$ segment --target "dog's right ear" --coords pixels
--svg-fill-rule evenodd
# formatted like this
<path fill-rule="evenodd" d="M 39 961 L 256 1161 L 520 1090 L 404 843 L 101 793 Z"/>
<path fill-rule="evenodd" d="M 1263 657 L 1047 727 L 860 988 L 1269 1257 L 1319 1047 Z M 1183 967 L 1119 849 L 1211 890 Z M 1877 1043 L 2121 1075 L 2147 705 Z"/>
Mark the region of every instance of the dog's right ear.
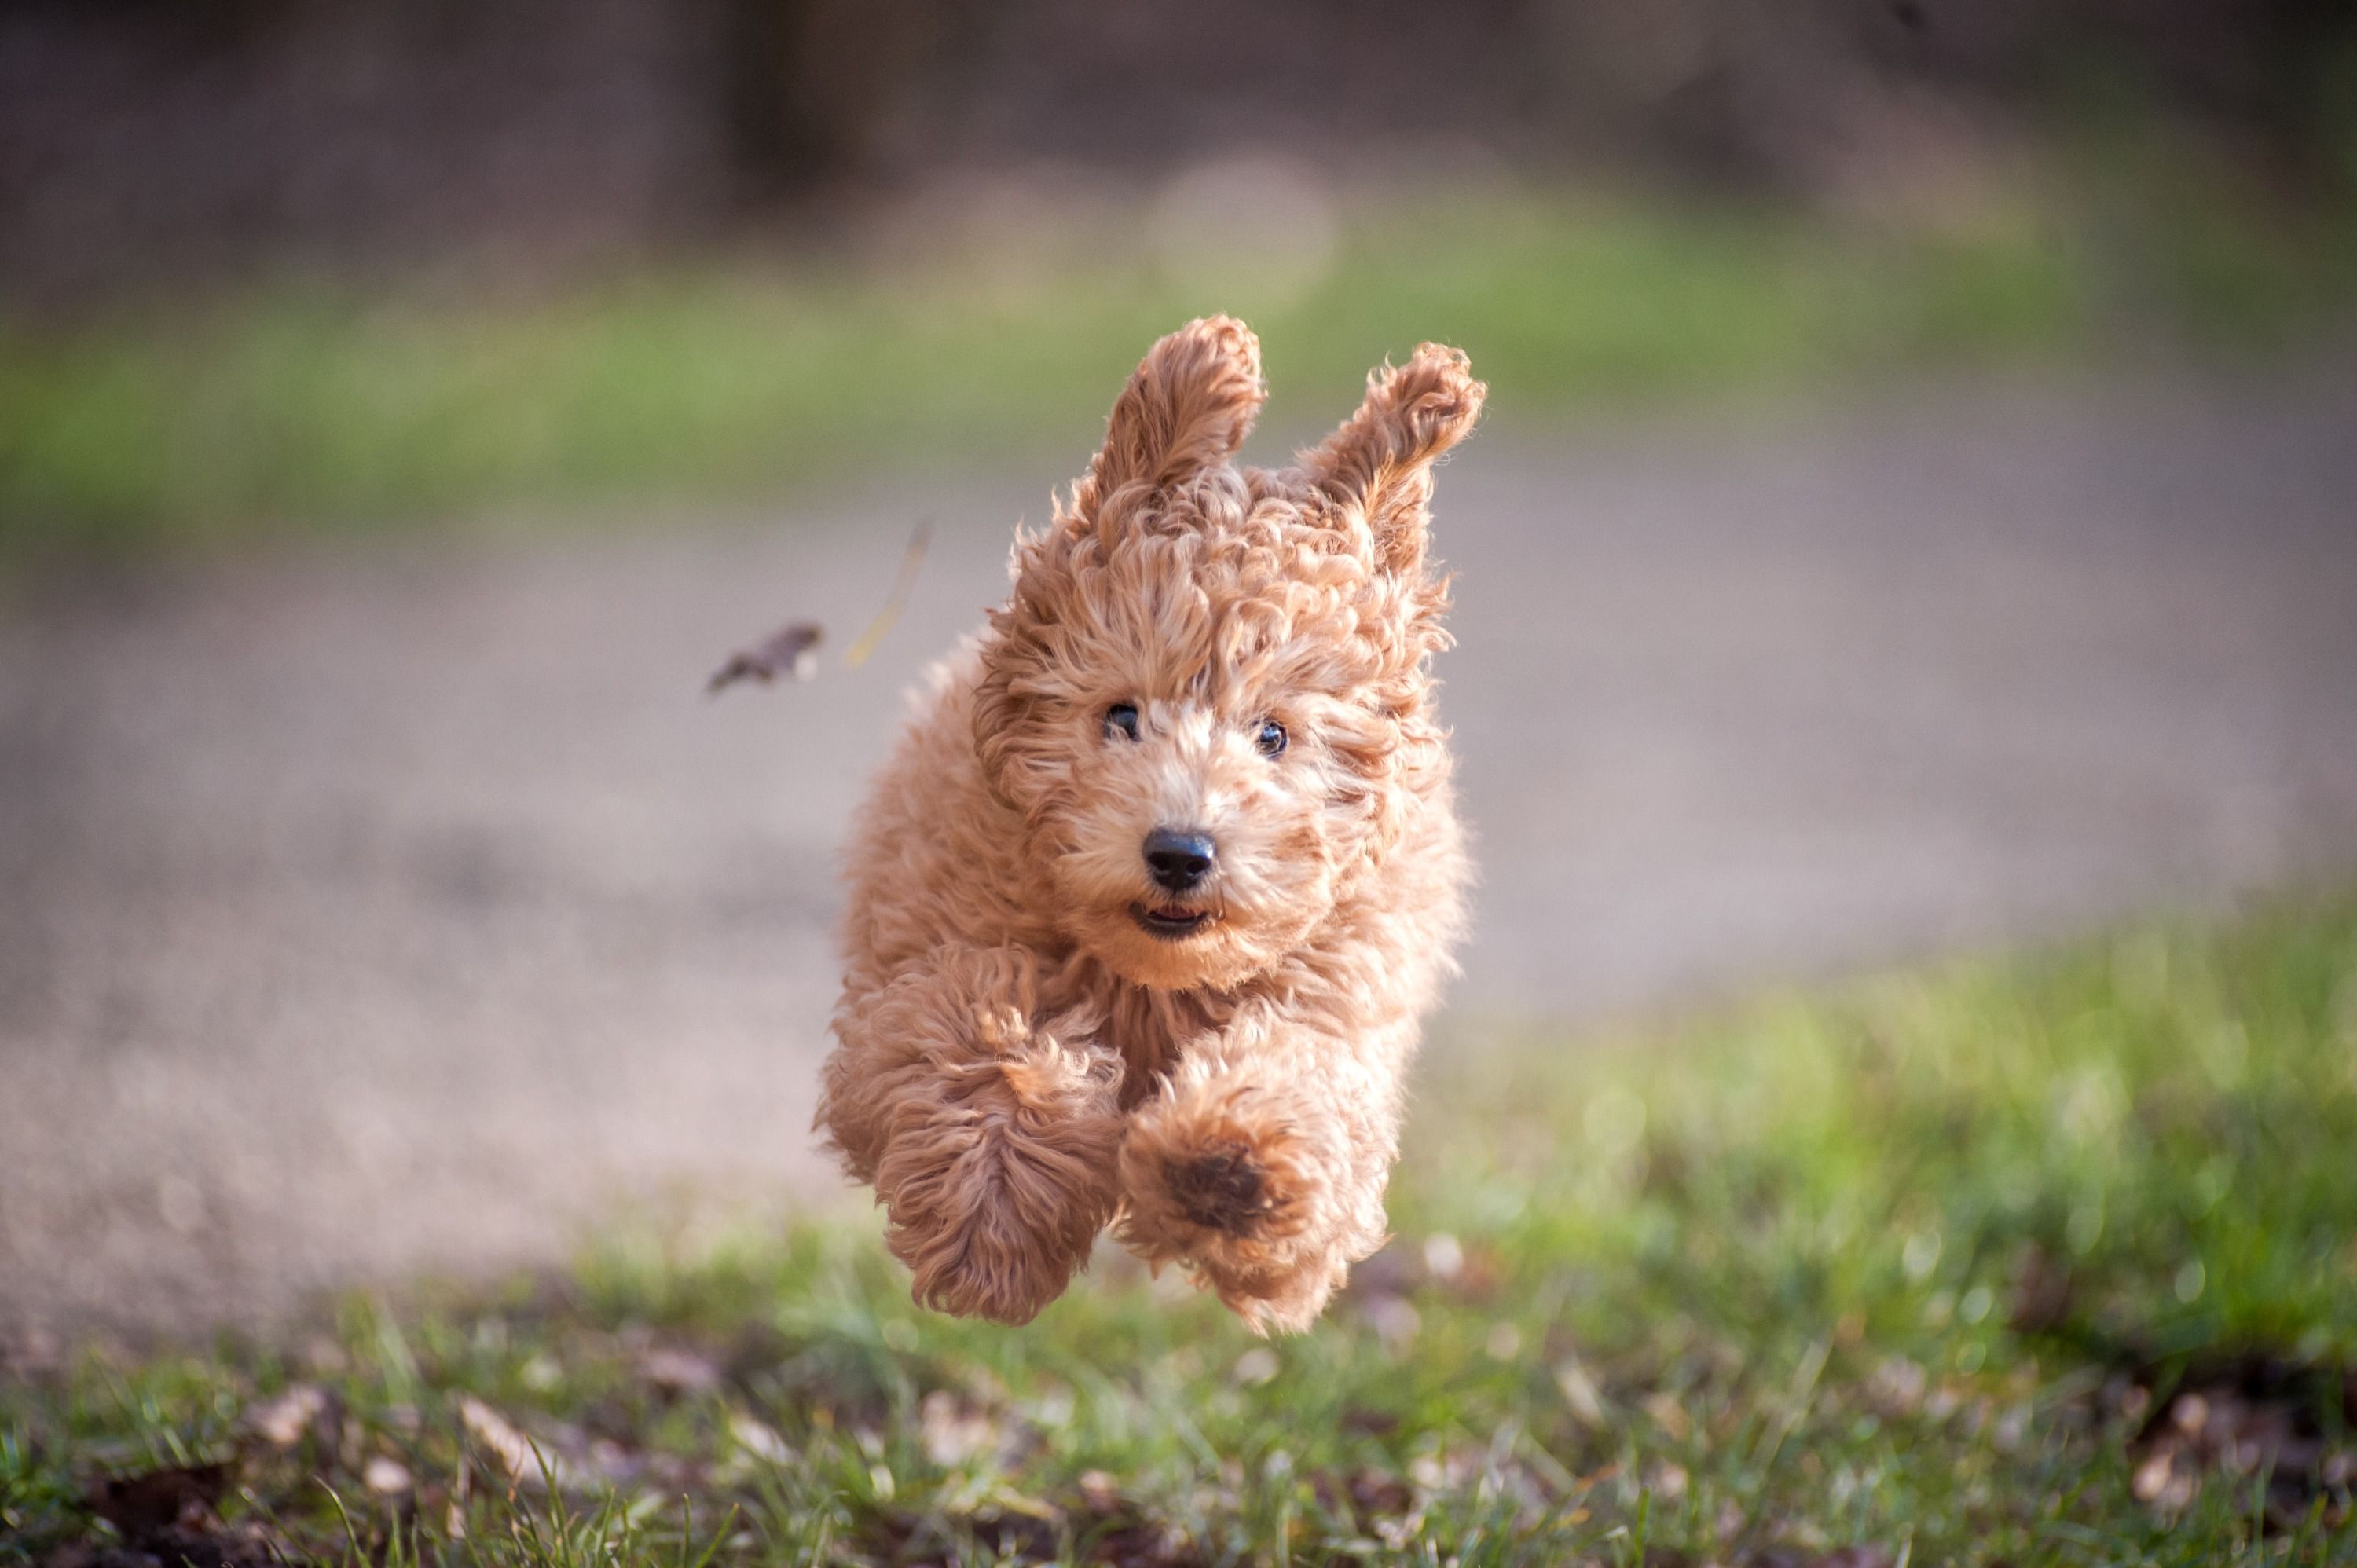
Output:
<path fill-rule="evenodd" d="M 1110 413 L 1105 444 L 1075 488 L 1072 510 L 1078 519 L 1094 517 L 1101 504 L 1132 485 L 1157 491 L 1174 487 L 1203 469 L 1226 461 L 1243 444 L 1265 398 L 1258 340 L 1242 322 L 1222 316 L 1199 319 L 1160 339 L 1141 361 Z"/>
<path fill-rule="evenodd" d="M 1470 432 L 1480 413 L 1488 389 L 1474 378 L 1462 350 L 1426 342 L 1403 366 L 1386 367 L 1372 374 L 1362 406 L 1318 446 L 1300 456 L 1304 469 L 1321 492 L 1365 518 L 1381 565 L 1397 574 L 1415 575 L 1423 567 L 1435 463 Z"/>

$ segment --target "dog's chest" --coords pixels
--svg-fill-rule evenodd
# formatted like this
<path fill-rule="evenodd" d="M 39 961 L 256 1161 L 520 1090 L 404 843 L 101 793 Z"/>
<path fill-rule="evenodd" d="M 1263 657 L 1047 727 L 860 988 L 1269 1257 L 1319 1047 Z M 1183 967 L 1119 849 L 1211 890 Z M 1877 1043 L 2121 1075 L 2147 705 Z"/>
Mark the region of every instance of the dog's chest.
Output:
<path fill-rule="evenodd" d="M 1157 992 L 1103 975 L 1097 1003 L 1104 1016 L 1103 1042 L 1121 1051 L 1126 1069 L 1122 1099 L 1125 1110 L 1153 1094 L 1157 1077 L 1173 1069 L 1187 1041 L 1225 1026 L 1234 1010 L 1233 1000 L 1215 993 Z"/>

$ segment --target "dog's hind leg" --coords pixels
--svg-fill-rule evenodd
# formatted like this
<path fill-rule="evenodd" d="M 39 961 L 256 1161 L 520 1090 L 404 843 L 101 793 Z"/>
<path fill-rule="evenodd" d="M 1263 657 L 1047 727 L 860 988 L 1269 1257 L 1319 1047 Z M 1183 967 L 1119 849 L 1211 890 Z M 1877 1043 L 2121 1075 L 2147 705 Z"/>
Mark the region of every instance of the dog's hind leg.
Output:
<path fill-rule="evenodd" d="M 1135 1108 L 1120 1163 L 1125 1208 L 1119 1239 L 1151 1263 L 1181 1262 L 1256 1331 L 1300 1330 L 1314 1321 L 1352 1263 L 1372 1252 L 1385 1239 L 1383 1193 L 1396 1152 L 1403 1073 L 1412 1043 L 1412 1021 L 1352 1040 L 1339 1039 L 1270 1006 L 1246 1011 L 1226 1027 L 1188 1043 L 1161 1095 Z"/>
<path fill-rule="evenodd" d="M 1019 1325 L 1060 1295 L 1116 1205 L 1122 1059 L 1092 1039 L 1097 1021 L 1081 1013 L 1039 1018 L 1032 956 L 1017 949 L 942 949 L 872 993 L 847 1000 L 835 1019 L 840 1045 L 827 1065 L 818 1122 L 855 1177 L 871 1182 L 889 1216 L 888 1247 L 912 1272 L 914 1298 L 935 1310 Z"/>

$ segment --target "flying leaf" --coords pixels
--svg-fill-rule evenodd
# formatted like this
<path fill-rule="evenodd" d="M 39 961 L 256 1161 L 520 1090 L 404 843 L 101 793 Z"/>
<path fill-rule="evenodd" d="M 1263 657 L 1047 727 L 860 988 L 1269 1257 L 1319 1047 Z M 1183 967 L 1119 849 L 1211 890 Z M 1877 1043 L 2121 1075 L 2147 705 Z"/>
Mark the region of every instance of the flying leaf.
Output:
<path fill-rule="evenodd" d="M 715 694 L 738 681 L 752 679 L 767 685 L 781 676 L 799 682 L 808 680 L 817 671 L 817 649 L 824 634 L 817 623 L 799 621 L 787 625 L 756 646 L 734 652 L 707 682 L 707 694 Z"/>

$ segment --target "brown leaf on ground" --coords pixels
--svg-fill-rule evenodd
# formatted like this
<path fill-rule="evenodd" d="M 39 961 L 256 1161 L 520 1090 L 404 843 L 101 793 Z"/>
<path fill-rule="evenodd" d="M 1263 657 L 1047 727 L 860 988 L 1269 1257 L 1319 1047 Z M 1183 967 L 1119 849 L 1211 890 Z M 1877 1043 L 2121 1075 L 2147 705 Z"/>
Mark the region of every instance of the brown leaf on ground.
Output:
<path fill-rule="evenodd" d="M 951 1468 L 983 1455 L 999 1453 L 1012 1446 L 1012 1434 L 993 1412 L 948 1390 L 934 1390 L 924 1396 L 920 1407 L 920 1435 L 926 1455 L 935 1465 Z"/>
<path fill-rule="evenodd" d="M 1023 1563 L 1057 1561 L 1058 1555 L 1058 1521 L 1022 1512 L 992 1510 L 972 1514 L 962 1521 L 975 1541 L 988 1550 L 990 1561 Z M 892 1509 L 871 1518 L 858 1535 L 872 1558 L 896 1563 L 949 1565 L 967 1560 L 963 1553 L 952 1553 L 940 1546 L 940 1531 L 916 1515 Z M 913 1550 L 922 1541 L 930 1541 L 932 1549 L 919 1556 Z"/>
<path fill-rule="evenodd" d="M 545 1491 L 563 1483 L 565 1477 L 554 1455 L 534 1443 L 501 1413 L 474 1396 L 464 1396 L 459 1402 L 459 1412 L 466 1433 L 493 1458 L 501 1472 L 517 1484 Z"/>
<path fill-rule="evenodd" d="M 1128 1506 L 1120 1492 L 1117 1481 L 1109 1473 L 1100 1469 L 1091 1469 L 1081 1475 L 1078 1483 L 1081 1498 L 1081 1511 L 1095 1516 L 1113 1516 L 1125 1510 Z"/>
<path fill-rule="evenodd" d="M 2014 1332 L 2021 1334 L 2049 1333 L 2063 1326 L 2070 1318 L 2074 1298 L 2074 1282 L 2068 1265 L 2034 1242 L 2025 1247 L 2016 1260 L 2010 1282 L 2008 1303 L 2008 1324 Z"/>
<path fill-rule="evenodd" d="M 1077 1497 L 1059 1511 L 1071 1528 L 1078 1562 L 1116 1565 L 1120 1568 L 1198 1568 L 1202 1560 L 1197 1548 L 1178 1532 L 1149 1518 L 1143 1509 L 1123 1494 L 1116 1477 L 1102 1470 L 1089 1470 L 1079 1477 Z"/>
<path fill-rule="evenodd" d="M 733 653 L 707 682 L 707 694 L 716 694 L 739 681 L 753 680 L 768 685 L 782 676 L 800 682 L 810 679 L 817 672 L 817 650 L 823 638 L 823 628 L 815 622 L 799 621 L 788 624 L 759 643 Z"/>
<path fill-rule="evenodd" d="M 2334 1477 L 2346 1469 L 2346 1454 L 2330 1448 L 2317 1417 L 2319 1396 L 2328 1401 L 2345 1375 L 2257 1356 L 2192 1367 L 2166 1400 L 2151 1400 L 2142 1426 L 2130 1444 L 2133 1495 L 2162 1515 L 2175 1515 L 2191 1504 L 2206 1479 L 2215 1475 L 2241 1478 L 2264 1474 L 2268 1477 L 2266 1512 L 2271 1528 L 2287 1528 L 2303 1516 L 2319 1491 L 2334 1488 Z"/>
<path fill-rule="evenodd" d="M 657 1345 L 647 1348 L 640 1358 L 638 1372 L 646 1380 L 666 1393 L 676 1395 L 706 1392 L 719 1386 L 722 1380 L 721 1369 L 710 1359 L 694 1350 L 676 1347 Z"/>
<path fill-rule="evenodd" d="M 1373 1471 L 1361 1470 L 1345 1473 L 1329 1469 L 1310 1471 L 1307 1478 L 1313 1495 L 1322 1509 L 1350 1517 L 1362 1533 L 1372 1533 L 1381 1522 L 1405 1515 L 1414 1509 L 1414 1493 L 1403 1480 Z"/>
<path fill-rule="evenodd" d="M 260 1439 L 276 1448 L 292 1447 L 312 1432 L 331 1409 L 328 1393 L 315 1384 L 296 1383 L 270 1399 L 248 1408 L 244 1414 L 244 1424 Z"/>
<path fill-rule="evenodd" d="M 244 1525 L 225 1530 L 204 1530 L 170 1527 L 147 1533 L 130 1544 L 111 1546 L 81 1541 L 55 1551 L 44 1561 L 43 1568 L 157 1568 L 160 1563 L 175 1568 L 278 1568 L 303 1559 L 260 1526 Z"/>
<path fill-rule="evenodd" d="M 1868 1376 L 1864 1389 L 1867 1405 L 1885 1419 L 1901 1419 L 1913 1416 L 1922 1406 L 1929 1385 L 1929 1376 L 1920 1365 L 1905 1358 L 1895 1356 L 1885 1359 Z"/>
<path fill-rule="evenodd" d="M 369 1457 L 362 1470 L 363 1485 L 369 1492 L 380 1497 L 396 1497 L 407 1495 L 413 1488 L 414 1479 L 407 1466 L 388 1455 L 379 1455 Z"/>
<path fill-rule="evenodd" d="M 1075 1535 L 1078 1561 L 1113 1568 L 1200 1568 L 1205 1560 L 1197 1546 L 1178 1531 L 1150 1520 L 1135 1509 L 1125 1508 L 1114 1516 L 1083 1524 Z"/>
<path fill-rule="evenodd" d="M 1365 1526 L 1372 1529 L 1377 1521 L 1405 1517 L 1414 1509 L 1413 1492 L 1400 1477 L 1377 1471 L 1364 1469 L 1352 1473 L 1347 1483 L 1347 1496 L 1355 1517 Z"/>
<path fill-rule="evenodd" d="M 102 1477 L 90 1487 L 90 1502 L 93 1511 L 134 1541 L 176 1526 L 201 1524 L 230 1483 L 231 1465 L 221 1462 L 199 1466 L 166 1467 L 132 1476 Z"/>

